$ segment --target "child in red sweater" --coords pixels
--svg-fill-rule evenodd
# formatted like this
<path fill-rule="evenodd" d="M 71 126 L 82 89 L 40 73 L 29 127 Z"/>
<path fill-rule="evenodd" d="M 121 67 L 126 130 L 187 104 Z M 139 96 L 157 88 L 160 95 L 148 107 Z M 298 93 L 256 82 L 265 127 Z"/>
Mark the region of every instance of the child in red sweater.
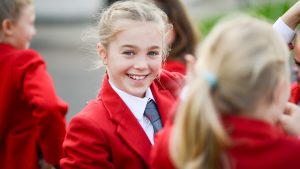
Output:
<path fill-rule="evenodd" d="M 51 168 L 57 164 L 62 154 L 62 143 L 65 133 L 65 115 L 69 106 L 56 95 L 52 80 L 46 69 L 46 65 L 42 57 L 36 51 L 29 49 L 29 45 L 32 38 L 35 33 L 34 20 L 35 22 L 35 11 L 31 0 L 6 0 L 0 2 L 0 94 L 0 168 L 5 169 L 28 169 Z"/>

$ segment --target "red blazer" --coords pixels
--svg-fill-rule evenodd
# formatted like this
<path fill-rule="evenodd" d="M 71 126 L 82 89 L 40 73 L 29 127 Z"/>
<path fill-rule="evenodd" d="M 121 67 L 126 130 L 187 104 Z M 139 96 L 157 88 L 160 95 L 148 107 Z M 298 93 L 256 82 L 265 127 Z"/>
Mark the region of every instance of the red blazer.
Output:
<path fill-rule="evenodd" d="M 296 82 L 292 84 L 291 87 L 291 93 L 289 101 L 295 104 L 298 104 L 300 100 L 300 87 L 298 83 Z"/>
<path fill-rule="evenodd" d="M 97 169 L 101 168 L 110 169 L 118 168 L 127 169 L 146 169 L 149 167 L 150 153 L 152 146 L 146 134 L 130 110 L 109 84 L 107 75 L 106 75 L 100 92 L 97 99 L 89 102 L 87 106 L 71 120 L 67 130 L 67 134 L 63 144 L 65 156 L 60 162 L 62 169 L 69 169 L 80 168 Z M 158 107 L 163 125 L 165 124 L 168 114 L 170 108 L 176 100 L 183 83 L 181 75 L 163 71 L 159 79 L 153 82 L 150 87 Z"/>
<path fill-rule="evenodd" d="M 186 65 L 180 61 L 166 61 L 164 64 L 163 69 L 164 69 L 170 72 L 176 72 L 180 73 L 184 75 L 186 74 Z"/>
<path fill-rule="evenodd" d="M 38 53 L 32 50 L 17 50 L 9 45 L 4 44 L 0 44 L 0 133 L 0 169 L 38 169 L 38 151 L 41 151 L 45 160 L 50 163 L 57 164 L 62 154 L 62 150 L 61 146 L 65 133 L 65 115 L 67 111 L 67 104 L 60 99 L 56 94 L 54 88 L 51 78 L 47 72 L 45 62 Z"/>
<path fill-rule="evenodd" d="M 223 120 L 226 128 L 233 142 L 234 146 L 228 149 L 227 154 L 229 156 L 231 167 L 233 169 L 300 169 L 300 140 L 297 138 L 288 137 L 280 132 L 277 132 L 277 128 L 265 122 L 244 117 L 232 116 L 226 116 Z M 172 130 L 172 127 L 167 127 L 157 134 L 156 141 L 151 153 L 151 169 L 173 169 L 174 167 L 169 152 L 169 142 Z"/>

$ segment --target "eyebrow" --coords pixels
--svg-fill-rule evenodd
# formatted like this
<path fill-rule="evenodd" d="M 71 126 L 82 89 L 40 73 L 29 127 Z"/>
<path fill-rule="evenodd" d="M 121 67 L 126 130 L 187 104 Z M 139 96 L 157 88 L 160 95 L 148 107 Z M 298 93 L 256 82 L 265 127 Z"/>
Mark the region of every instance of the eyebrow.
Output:
<path fill-rule="evenodd" d="M 129 44 L 125 45 L 122 45 L 121 48 L 127 48 L 125 47 L 132 48 L 138 48 L 138 47 L 134 45 L 130 45 Z M 162 47 L 158 46 L 155 45 L 148 48 L 148 50 L 149 50 L 153 49 L 151 50 L 155 49 L 159 49 Z"/>

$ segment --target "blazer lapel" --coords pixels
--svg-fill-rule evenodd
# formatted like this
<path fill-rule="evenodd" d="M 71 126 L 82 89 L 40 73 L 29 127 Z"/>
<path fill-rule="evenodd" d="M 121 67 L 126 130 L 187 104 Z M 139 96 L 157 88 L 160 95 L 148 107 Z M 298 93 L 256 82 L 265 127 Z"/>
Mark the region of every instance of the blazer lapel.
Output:
<path fill-rule="evenodd" d="M 122 118 L 122 119 L 119 124 L 117 130 L 117 132 L 120 136 L 134 151 L 140 155 L 147 165 L 149 165 L 150 155 L 150 153 L 152 146 L 147 136 L 142 128 L 135 118 L 136 117 L 130 117 L 126 118 Z"/>
<path fill-rule="evenodd" d="M 115 91 L 111 87 L 108 82 L 108 77 L 106 75 L 102 85 L 102 89 L 100 93 L 103 103 L 107 110 L 112 120 L 116 123 L 117 127 L 117 133 L 125 143 L 143 159 L 145 163 L 149 165 L 150 153 L 152 145 L 144 131 L 135 117 L 127 106 Z"/>
<path fill-rule="evenodd" d="M 160 88 L 154 83 L 151 86 L 151 90 L 157 104 L 160 116 L 163 126 L 164 126 L 166 122 L 169 117 L 170 112 L 172 109 L 176 100 L 171 94 L 169 90 L 164 89 Z"/>

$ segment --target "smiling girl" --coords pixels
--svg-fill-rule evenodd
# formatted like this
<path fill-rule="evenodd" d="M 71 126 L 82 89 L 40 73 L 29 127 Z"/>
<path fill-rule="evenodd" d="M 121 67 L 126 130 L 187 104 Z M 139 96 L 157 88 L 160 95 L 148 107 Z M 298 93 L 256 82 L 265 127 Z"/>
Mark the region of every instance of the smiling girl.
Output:
<path fill-rule="evenodd" d="M 63 147 L 66 156 L 60 161 L 62 168 L 100 168 L 147 169 L 149 165 L 149 159 L 150 151 L 154 142 L 153 139 L 155 133 L 165 124 L 169 110 L 175 101 L 183 84 L 182 77 L 180 74 L 170 73 L 162 70 L 162 66 L 168 51 L 165 41 L 170 27 L 166 14 L 154 5 L 148 2 L 139 0 L 141 1 L 124 1 L 115 3 L 102 13 L 99 23 L 99 43 L 97 43 L 97 50 L 106 68 L 106 74 L 99 94 L 97 98 L 89 102 L 87 106 L 72 119 L 69 125 Z"/>

